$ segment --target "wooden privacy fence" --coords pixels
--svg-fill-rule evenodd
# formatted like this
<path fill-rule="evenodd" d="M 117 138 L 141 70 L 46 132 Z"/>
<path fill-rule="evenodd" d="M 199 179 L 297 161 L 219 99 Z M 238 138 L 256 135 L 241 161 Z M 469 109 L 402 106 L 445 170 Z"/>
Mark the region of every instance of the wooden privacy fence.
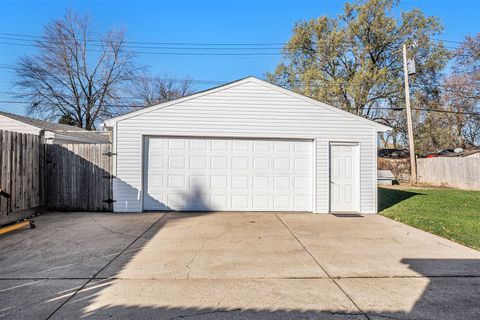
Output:
<path fill-rule="evenodd" d="M 41 136 L 32 135 L 0 130 L 0 144 L 1 148 L 0 157 L 0 225 L 12 222 L 29 216 L 33 213 L 35 209 L 45 205 L 45 200 L 43 190 L 43 178 L 44 150 Z"/>
<path fill-rule="evenodd" d="M 447 157 L 438 157 L 436 158 L 426 158 L 417 160 L 417 166 L 418 182 L 420 183 L 438 186 L 443 186 L 469 190 L 480 190 L 480 158 L 465 158 L 457 157 L 453 158 Z"/>
<path fill-rule="evenodd" d="M 44 208 L 52 210 L 79 211 L 112 211 L 112 177 L 111 173 L 112 163 L 111 144 L 76 144 L 52 145 L 43 143 L 43 136 L 25 134 L 0 130 L 0 144 L 1 148 L 0 157 L 0 225 L 16 221 L 31 216 L 37 209 Z"/>
<path fill-rule="evenodd" d="M 112 211 L 112 180 L 111 171 L 112 167 L 111 154 L 111 144 L 68 144 L 56 145 L 46 145 L 45 165 L 46 183 L 45 189 L 47 208 L 54 210 L 77 211 Z"/>

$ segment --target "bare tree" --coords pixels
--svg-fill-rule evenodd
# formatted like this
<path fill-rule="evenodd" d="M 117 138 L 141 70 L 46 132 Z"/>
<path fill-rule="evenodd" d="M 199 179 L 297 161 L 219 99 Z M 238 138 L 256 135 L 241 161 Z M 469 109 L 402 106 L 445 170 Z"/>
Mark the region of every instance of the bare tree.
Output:
<path fill-rule="evenodd" d="M 444 117 L 449 126 L 451 138 L 455 145 L 465 148 L 480 146 L 480 32 L 474 36 L 466 36 L 464 41 L 455 52 L 454 59 L 453 73 L 445 80 L 442 99 L 446 109 L 456 113 L 446 114 Z"/>
<path fill-rule="evenodd" d="M 177 99 L 191 94 L 194 92 L 193 85 L 193 80 L 189 78 L 183 79 L 173 79 L 168 77 L 168 75 L 152 77 L 148 75 L 141 77 L 139 77 L 131 93 L 143 100 L 143 103 L 148 106 L 157 104 Z"/>
<path fill-rule="evenodd" d="M 22 57 L 16 70 L 17 78 L 15 85 L 22 90 L 18 96 L 31 102 L 28 112 L 50 120 L 61 118 L 72 118 L 75 125 L 92 131 L 100 119 L 111 117 L 127 110 L 117 107 L 125 88 L 134 78 L 139 69 L 135 66 L 132 53 L 126 51 L 123 31 L 110 31 L 105 34 L 96 37 L 90 29 L 90 22 L 88 16 L 79 16 L 67 10 L 63 18 L 52 22 L 45 26 L 43 36 L 34 43 L 40 51 L 39 55 Z"/>

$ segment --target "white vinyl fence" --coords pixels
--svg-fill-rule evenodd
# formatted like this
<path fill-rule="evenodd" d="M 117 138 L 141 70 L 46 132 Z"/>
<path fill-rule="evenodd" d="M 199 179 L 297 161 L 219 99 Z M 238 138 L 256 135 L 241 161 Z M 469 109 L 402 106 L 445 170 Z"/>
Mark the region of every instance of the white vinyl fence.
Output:
<path fill-rule="evenodd" d="M 450 187 L 468 190 L 480 190 L 480 158 L 465 158 L 457 157 L 453 158 L 445 157 L 440 157 L 436 158 L 425 158 L 417 160 L 417 165 L 418 183 L 440 186 Z"/>

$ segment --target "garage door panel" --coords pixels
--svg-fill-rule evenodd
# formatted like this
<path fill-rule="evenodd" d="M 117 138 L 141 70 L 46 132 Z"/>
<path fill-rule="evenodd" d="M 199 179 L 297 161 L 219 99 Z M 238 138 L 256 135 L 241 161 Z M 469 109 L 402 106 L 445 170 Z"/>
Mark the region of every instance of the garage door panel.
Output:
<path fill-rule="evenodd" d="M 190 179 L 189 182 L 190 182 L 189 187 L 190 189 L 195 188 L 206 189 L 207 185 L 207 177 L 203 175 L 192 175 L 188 178 Z"/>
<path fill-rule="evenodd" d="M 224 156 L 211 156 L 210 158 L 211 162 L 210 160 L 211 166 L 210 164 L 210 169 L 215 170 L 226 170 L 228 167 L 228 157 Z"/>
<path fill-rule="evenodd" d="M 253 176 L 253 183 L 252 188 L 255 189 L 265 190 L 270 188 L 270 180 L 268 176 Z"/>
<path fill-rule="evenodd" d="M 271 168 L 270 159 L 267 157 L 254 157 L 253 162 L 253 169 L 261 171 L 262 170 L 270 170 Z"/>
<path fill-rule="evenodd" d="M 245 210 L 272 211 L 276 210 L 295 211 L 312 211 L 312 142 L 304 140 L 190 138 L 150 137 L 145 139 L 144 188 L 144 210 Z"/>
<path fill-rule="evenodd" d="M 231 188 L 235 190 L 249 189 L 249 177 L 246 175 L 235 175 L 231 177 Z"/>
<path fill-rule="evenodd" d="M 169 139 L 168 142 L 168 149 L 171 150 L 184 150 L 185 148 L 186 141 L 183 139 Z"/>
<path fill-rule="evenodd" d="M 244 156 L 240 157 L 241 156 L 233 156 L 231 159 L 231 166 L 232 170 L 245 170 L 249 169 L 249 158 Z"/>
<path fill-rule="evenodd" d="M 204 170 L 207 169 L 208 165 L 208 157 L 206 156 L 193 156 L 189 158 L 189 168 L 192 169 L 200 169 Z"/>
<path fill-rule="evenodd" d="M 211 143 L 211 150 L 212 152 L 221 151 L 228 151 L 227 140 L 222 140 L 218 139 L 216 140 L 212 140 Z"/>
<path fill-rule="evenodd" d="M 232 141 L 232 151 L 234 152 L 238 151 L 239 152 L 248 151 L 249 149 L 249 141 L 245 140 L 236 140 Z"/>
<path fill-rule="evenodd" d="M 294 206 L 297 208 L 306 210 L 310 210 L 309 208 L 311 207 L 310 204 L 312 201 L 312 197 L 309 195 L 298 195 L 294 197 Z"/>
<path fill-rule="evenodd" d="M 274 150 L 275 152 L 279 152 L 279 153 L 283 152 L 288 153 L 290 152 L 290 147 L 292 143 L 288 141 L 275 141 L 273 142 Z"/>

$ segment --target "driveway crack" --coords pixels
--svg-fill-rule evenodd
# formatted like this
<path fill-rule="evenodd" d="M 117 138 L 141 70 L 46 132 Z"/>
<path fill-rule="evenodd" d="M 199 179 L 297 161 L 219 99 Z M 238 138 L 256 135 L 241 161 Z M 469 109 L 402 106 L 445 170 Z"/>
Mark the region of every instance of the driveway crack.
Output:
<path fill-rule="evenodd" d="M 97 225 L 103 229 L 113 234 L 116 234 L 126 236 L 132 237 L 132 235 L 116 231 L 109 228 L 105 226 L 96 220 L 95 217 L 92 217 L 92 221 Z"/>
<path fill-rule="evenodd" d="M 208 240 L 209 239 L 205 240 L 200 248 L 196 250 L 190 261 L 189 261 L 185 267 L 187 270 L 187 275 L 186 279 L 189 279 L 191 270 L 191 266 L 196 258 L 198 254 L 205 246 Z"/>
<path fill-rule="evenodd" d="M 216 306 L 218 308 L 228 295 L 229 295 L 233 288 L 238 282 L 238 280 L 235 280 L 228 289 L 225 293 L 219 300 L 219 301 Z"/>

